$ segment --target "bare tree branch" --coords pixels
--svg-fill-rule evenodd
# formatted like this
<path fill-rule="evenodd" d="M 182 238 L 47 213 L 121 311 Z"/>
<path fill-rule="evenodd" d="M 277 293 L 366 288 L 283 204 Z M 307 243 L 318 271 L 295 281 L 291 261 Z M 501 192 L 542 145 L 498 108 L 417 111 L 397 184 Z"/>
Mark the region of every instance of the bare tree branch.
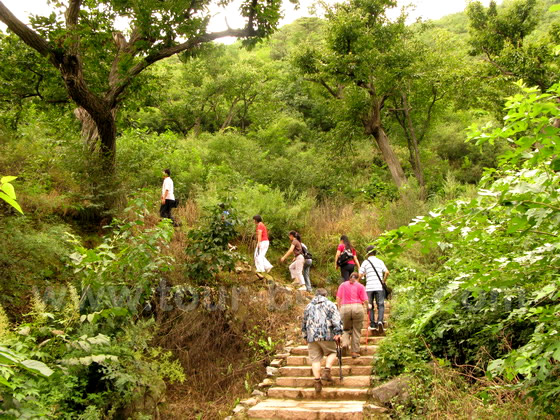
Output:
<path fill-rule="evenodd" d="M 483 57 L 483 59 L 492 65 L 498 70 L 505 76 L 514 76 L 516 75 L 512 72 L 505 69 L 499 64 L 491 58 L 489 51 L 485 48 L 483 48 L 484 54 L 485 52 L 485 57 Z"/>
<path fill-rule="evenodd" d="M 78 20 L 80 8 L 81 8 L 81 0 L 70 0 L 70 3 L 65 13 L 66 23 L 67 28 L 70 28 L 76 25 Z"/>
<path fill-rule="evenodd" d="M 193 48 L 203 43 L 209 42 L 226 36 L 243 37 L 249 36 L 254 32 L 248 28 L 240 29 L 230 29 L 232 28 L 223 31 L 204 34 L 181 43 L 170 47 L 166 47 L 146 57 L 135 65 L 127 74 L 124 78 L 114 83 L 114 84 L 105 96 L 106 100 L 113 104 L 117 102 L 119 97 L 130 84 L 135 76 L 139 74 L 152 64 L 163 59 Z"/>
<path fill-rule="evenodd" d="M 0 1 L 0 20 L 13 32 L 29 46 L 34 49 L 42 55 L 50 58 L 54 65 L 59 65 L 54 60 L 54 56 L 46 40 L 22 22 Z"/>
<path fill-rule="evenodd" d="M 444 94 L 438 98 L 437 94 L 437 90 L 435 86 L 432 86 L 432 92 L 433 96 L 431 101 L 428 107 L 426 118 L 424 122 L 422 130 L 420 135 L 418 139 L 418 143 L 422 142 L 428 130 L 431 121 L 433 109 L 437 101 L 443 99 L 444 95 Z"/>

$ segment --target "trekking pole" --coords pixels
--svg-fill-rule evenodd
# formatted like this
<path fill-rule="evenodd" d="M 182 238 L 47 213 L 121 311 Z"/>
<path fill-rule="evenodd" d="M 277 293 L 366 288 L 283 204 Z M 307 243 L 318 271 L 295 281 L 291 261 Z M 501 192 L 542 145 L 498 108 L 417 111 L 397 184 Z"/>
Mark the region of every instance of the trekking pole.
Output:
<path fill-rule="evenodd" d="M 340 339 L 336 341 L 337 349 L 337 356 L 339 363 L 339 371 L 340 381 L 344 380 L 343 379 L 342 370 L 342 347 L 340 343 Z"/>
<path fill-rule="evenodd" d="M 369 341 L 369 328 L 370 324 L 369 319 L 370 311 L 368 307 L 367 315 L 367 319 L 366 336 L 366 344 L 365 342 L 366 353 L 367 355 L 367 349 Z"/>

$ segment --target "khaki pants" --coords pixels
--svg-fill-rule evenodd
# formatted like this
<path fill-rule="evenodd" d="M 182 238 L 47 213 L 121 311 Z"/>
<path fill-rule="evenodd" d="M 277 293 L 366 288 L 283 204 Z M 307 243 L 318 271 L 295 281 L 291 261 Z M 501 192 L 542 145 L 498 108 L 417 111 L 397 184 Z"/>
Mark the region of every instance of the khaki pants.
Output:
<path fill-rule="evenodd" d="M 364 324 L 364 309 L 362 304 L 356 303 L 354 304 L 349 304 L 341 305 L 340 315 L 342 319 L 344 332 L 351 335 L 351 351 L 355 353 L 359 353 L 360 347 L 361 330 Z"/>

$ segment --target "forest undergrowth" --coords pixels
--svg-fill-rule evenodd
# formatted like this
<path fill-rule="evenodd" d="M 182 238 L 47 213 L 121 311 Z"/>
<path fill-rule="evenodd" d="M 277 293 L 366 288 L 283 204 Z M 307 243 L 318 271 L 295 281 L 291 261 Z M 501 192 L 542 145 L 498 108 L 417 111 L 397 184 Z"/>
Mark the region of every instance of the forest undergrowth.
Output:
<path fill-rule="evenodd" d="M 560 33 L 558 0 L 510 0 L 503 4 L 470 2 L 465 11 L 438 21 L 407 24 L 406 8 L 392 19 L 393 0 L 368 0 L 326 4 L 323 18 L 302 18 L 271 33 L 278 23 L 280 2 L 268 2 L 257 32 L 231 45 L 209 43 L 163 60 L 159 48 L 178 44 L 186 32 L 205 33 L 205 18 L 182 25 L 186 16 L 180 1 L 146 2 L 123 9 L 123 1 L 93 1 L 75 13 L 85 2 L 76 2 L 68 15 L 65 2 L 51 2 L 58 15 L 31 18 L 29 24 L 54 52 L 49 55 L 31 47 L 12 29 L 0 33 L 0 235 L 0 416 L 8 418 L 47 418 L 91 420 L 165 418 L 223 419 L 240 398 L 247 397 L 263 376 L 265 363 L 288 340 L 296 340 L 301 301 L 279 286 L 291 282 L 287 266 L 278 261 L 290 244 L 286 233 L 296 229 L 313 255 L 312 286 L 336 289 L 340 276 L 333 263 L 340 235 L 348 234 L 362 261 L 366 246 L 373 243 L 391 271 L 389 282 L 394 288 L 390 331 L 381 346 L 375 372 L 382 382 L 405 374 L 412 378 L 409 398 L 388 405 L 392 418 L 553 418 L 558 412 L 560 346 L 559 342 L 559 123 Z M 52 61 L 79 52 L 80 60 L 66 60 L 71 67 L 82 61 L 85 87 L 98 98 L 120 92 L 105 108 L 105 122 L 115 129 L 99 139 L 77 105 L 75 87 Z M 255 242 L 253 216 L 261 214 L 270 233 L 274 283 L 258 279 L 251 270 Z M 179 205 L 173 212 L 178 227 L 158 217 L 163 169 L 170 169 Z M 132 15 L 146 26 L 145 41 L 129 44 L 132 54 L 120 54 L 130 34 L 113 27 L 117 17 L 133 22 Z M 128 88 L 121 92 L 107 87 L 124 75 Z M 146 21 L 147 16 L 176 16 L 168 21 Z M 246 19 L 256 3 L 248 2 L 241 14 Z M 135 77 L 129 72 L 146 65 Z"/>

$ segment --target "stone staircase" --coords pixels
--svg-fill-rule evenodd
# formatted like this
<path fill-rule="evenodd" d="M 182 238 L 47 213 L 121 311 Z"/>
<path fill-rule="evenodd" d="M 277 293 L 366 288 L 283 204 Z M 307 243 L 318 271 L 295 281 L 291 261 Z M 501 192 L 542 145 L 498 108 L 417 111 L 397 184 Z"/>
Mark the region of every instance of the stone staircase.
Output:
<path fill-rule="evenodd" d="M 241 402 L 243 409 L 238 411 L 238 417 L 252 419 L 306 419 L 337 420 L 374 418 L 386 410 L 368 402 L 371 396 L 372 368 L 378 343 L 384 338 L 380 336 L 373 336 L 371 331 L 366 344 L 366 330 L 368 323 L 366 318 L 362 332 L 360 358 L 343 357 L 342 370 L 343 380 L 340 379 L 338 361 L 332 366 L 333 383 L 323 383 L 323 388 L 320 394 L 315 393 L 311 366 L 307 356 L 307 346 L 298 346 L 285 349 L 284 353 L 276 355 L 275 359 L 267 369 L 268 378 L 258 386 L 264 391 L 262 396 Z M 387 306 L 385 320 L 388 314 Z"/>

